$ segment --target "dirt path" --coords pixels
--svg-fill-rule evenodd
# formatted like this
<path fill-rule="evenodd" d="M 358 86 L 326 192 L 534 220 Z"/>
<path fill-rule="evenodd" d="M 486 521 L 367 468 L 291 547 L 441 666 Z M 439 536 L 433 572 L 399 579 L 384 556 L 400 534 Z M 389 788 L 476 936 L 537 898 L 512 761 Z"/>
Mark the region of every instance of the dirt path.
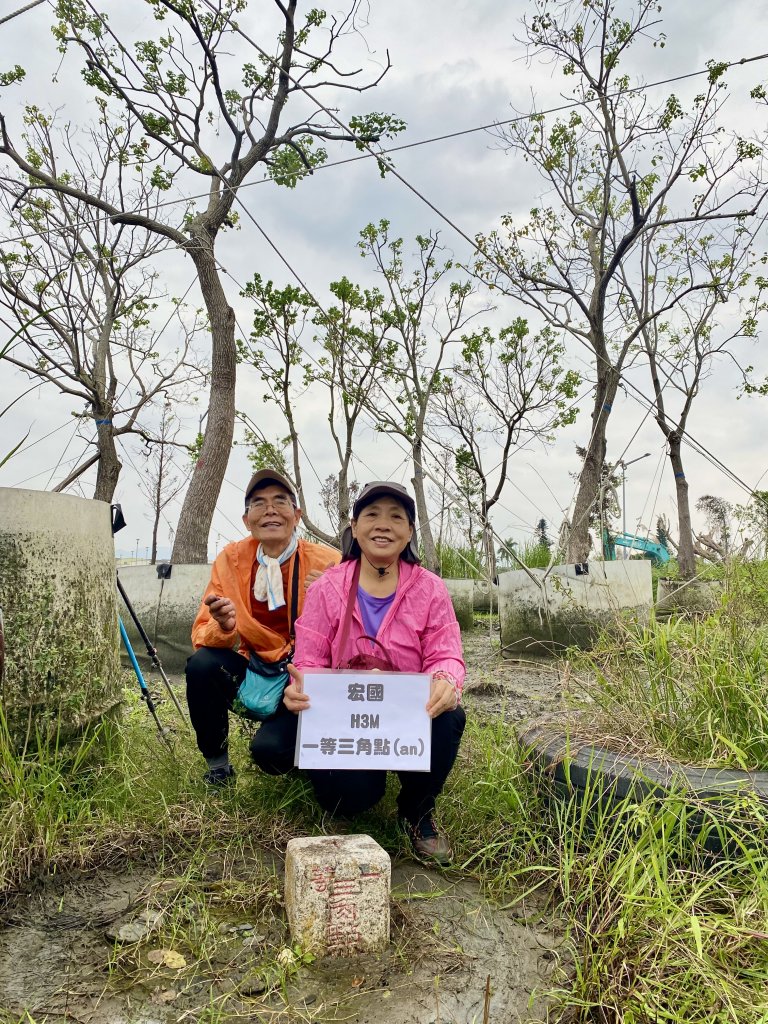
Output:
<path fill-rule="evenodd" d="M 499 654 L 499 634 L 497 630 L 490 630 L 487 623 L 462 636 L 467 667 L 467 677 L 465 685 L 465 700 L 468 708 L 483 716 L 504 715 L 505 720 L 513 724 L 544 716 L 557 711 L 560 706 L 562 687 L 562 667 L 554 659 L 530 656 L 512 659 L 501 658 Z"/>
<path fill-rule="evenodd" d="M 183 1021 L 217 1024 L 240 1020 L 307 1021 L 343 1019 L 361 1024 L 462 1024 L 485 1019 L 487 978 L 491 976 L 487 1019 L 495 1024 L 518 1024 L 545 1016 L 542 996 L 558 957 L 558 925 L 534 907 L 497 908 L 487 903 L 476 884 L 402 860 L 393 867 L 392 945 L 386 954 L 374 960 L 297 962 L 291 950 L 281 903 L 282 863 L 254 847 L 252 857 L 238 864 L 237 871 L 213 863 L 191 891 L 189 878 L 175 877 L 172 867 L 143 864 L 48 884 L 13 898 L 0 915 L 0 1022 L 51 1024 L 169 1024 Z M 466 704 L 479 717 L 503 715 L 510 723 L 537 716 L 558 707 L 560 676 L 553 664 L 504 662 L 495 653 L 494 634 L 478 629 L 464 639 L 469 668 Z M 162 950 L 183 951 L 184 967 L 157 962 Z"/>
<path fill-rule="evenodd" d="M 473 883 L 453 880 L 410 863 L 401 863 L 393 872 L 393 944 L 383 957 L 346 962 L 325 960 L 302 966 L 270 993 L 268 976 L 290 945 L 283 921 L 277 916 L 259 914 L 254 905 L 247 921 L 234 922 L 225 911 L 216 923 L 217 940 L 209 942 L 208 957 L 179 971 L 150 961 L 151 952 L 167 947 L 168 933 L 161 925 L 135 942 L 116 943 L 107 937 L 129 923 L 140 930 L 167 910 L 158 898 L 158 883 L 170 883 L 147 866 L 135 866 L 120 872 L 96 875 L 31 896 L 19 897 L 7 908 L 0 936 L 0 1006 L 17 1021 L 27 1012 L 37 1024 L 168 1024 L 182 1020 L 222 1022 L 248 1019 L 355 1020 L 360 1024 L 456 1022 L 483 1020 L 487 975 L 491 976 L 489 1019 L 497 1024 L 526 1021 L 544 1011 L 540 997 L 528 1008 L 532 993 L 544 991 L 557 957 L 558 934 L 538 922 L 539 912 L 501 911 L 485 902 Z M 189 955 L 190 937 L 176 933 L 175 941 Z"/>

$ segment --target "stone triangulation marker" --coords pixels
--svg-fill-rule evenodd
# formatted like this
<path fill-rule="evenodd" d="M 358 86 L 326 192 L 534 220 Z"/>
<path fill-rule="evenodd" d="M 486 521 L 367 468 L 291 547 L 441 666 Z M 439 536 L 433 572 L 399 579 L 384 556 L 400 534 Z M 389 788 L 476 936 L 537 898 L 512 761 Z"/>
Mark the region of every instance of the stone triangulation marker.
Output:
<path fill-rule="evenodd" d="M 358 954 L 383 951 L 389 943 L 391 864 L 389 855 L 368 835 L 350 835 L 292 839 L 287 844 L 285 874 L 285 903 L 292 939 L 306 951 L 318 956 L 352 957 Z"/>

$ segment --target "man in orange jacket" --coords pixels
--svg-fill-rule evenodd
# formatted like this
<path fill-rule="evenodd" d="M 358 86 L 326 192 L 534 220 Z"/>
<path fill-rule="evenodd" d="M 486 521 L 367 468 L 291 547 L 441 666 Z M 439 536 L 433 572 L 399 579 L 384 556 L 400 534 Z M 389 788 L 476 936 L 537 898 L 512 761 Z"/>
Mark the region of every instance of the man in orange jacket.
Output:
<path fill-rule="evenodd" d="M 206 591 L 192 630 L 192 642 L 197 651 L 188 659 L 186 670 L 188 708 L 200 750 L 209 765 L 204 780 L 212 785 L 225 785 L 235 777 L 228 755 L 228 718 L 249 665 L 259 661 L 276 664 L 292 654 L 294 621 L 302 611 L 305 589 L 330 566 L 339 563 L 340 553 L 329 547 L 297 539 L 296 531 L 302 515 L 291 483 L 279 472 L 266 468 L 254 474 L 246 489 L 243 522 L 251 537 L 227 545 L 216 558 Z M 251 747 L 254 759 L 267 771 L 284 773 L 293 762 L 293 751 L 270 751 L 266 759 L 259 756 L 258 734 Z M 275 714 L 287 713 L 281 701 Z"/>

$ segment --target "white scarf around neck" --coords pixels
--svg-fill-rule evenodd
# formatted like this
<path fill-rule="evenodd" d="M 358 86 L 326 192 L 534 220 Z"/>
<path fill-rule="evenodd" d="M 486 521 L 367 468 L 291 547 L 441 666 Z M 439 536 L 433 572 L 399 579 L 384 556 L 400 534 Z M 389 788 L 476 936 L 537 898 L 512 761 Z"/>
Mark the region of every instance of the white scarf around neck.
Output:
<path fill-rule="evenodd" d="M 286 605 L 284 592 L 281 565 L 291 558 L 297 548 L 297 538 L 295 532 L 287 547 L 276 557 L 267 556 L 263 550 L 263 546 L 259 544 L 256 557 L 259 564 L 254 580 L 253 591 L 254 598 L 258 601 L 267 602 L 269 611 L 273 611 Z"/>

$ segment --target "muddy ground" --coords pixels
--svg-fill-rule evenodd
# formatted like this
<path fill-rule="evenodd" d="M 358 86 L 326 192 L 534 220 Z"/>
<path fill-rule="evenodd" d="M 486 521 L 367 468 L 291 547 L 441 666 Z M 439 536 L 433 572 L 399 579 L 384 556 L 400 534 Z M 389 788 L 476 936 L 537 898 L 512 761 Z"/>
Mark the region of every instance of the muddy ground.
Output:
<path fill-rule="evenodd" d="M 302 962 L 291 949 L 282 904 L 282 861 L 255 846 L 232 873 L 232 865 L 210 862 L 199 878 L 177 877 L 168 864 L 134 863 L 117 870 L 39 884 L 7 901 L 0 914 L 0 1022 L 44 1024 L 175 1024 L 184 1021 L 214 1024 L 243 1020 L 294 1021 L 346 1020 L 364 1024 L 467 1024 L 486 1021 L 501 1024 L 546 1019 L 546 993 L 560 956 L 561 928 L 551 915 L 530 904 L 504 908 L 488 904 L 475 883 L 401 859 L 393 865 L 392 945 L 386 955 L 371 960 Z M 464 639 L 469 670 L 465 702 L 470 713 L 518 722 L 557 710 L 562 685 L 555 664 L 542 661 L 503 661 L 498 654 L 498 637 L 485 622 Z"/>

